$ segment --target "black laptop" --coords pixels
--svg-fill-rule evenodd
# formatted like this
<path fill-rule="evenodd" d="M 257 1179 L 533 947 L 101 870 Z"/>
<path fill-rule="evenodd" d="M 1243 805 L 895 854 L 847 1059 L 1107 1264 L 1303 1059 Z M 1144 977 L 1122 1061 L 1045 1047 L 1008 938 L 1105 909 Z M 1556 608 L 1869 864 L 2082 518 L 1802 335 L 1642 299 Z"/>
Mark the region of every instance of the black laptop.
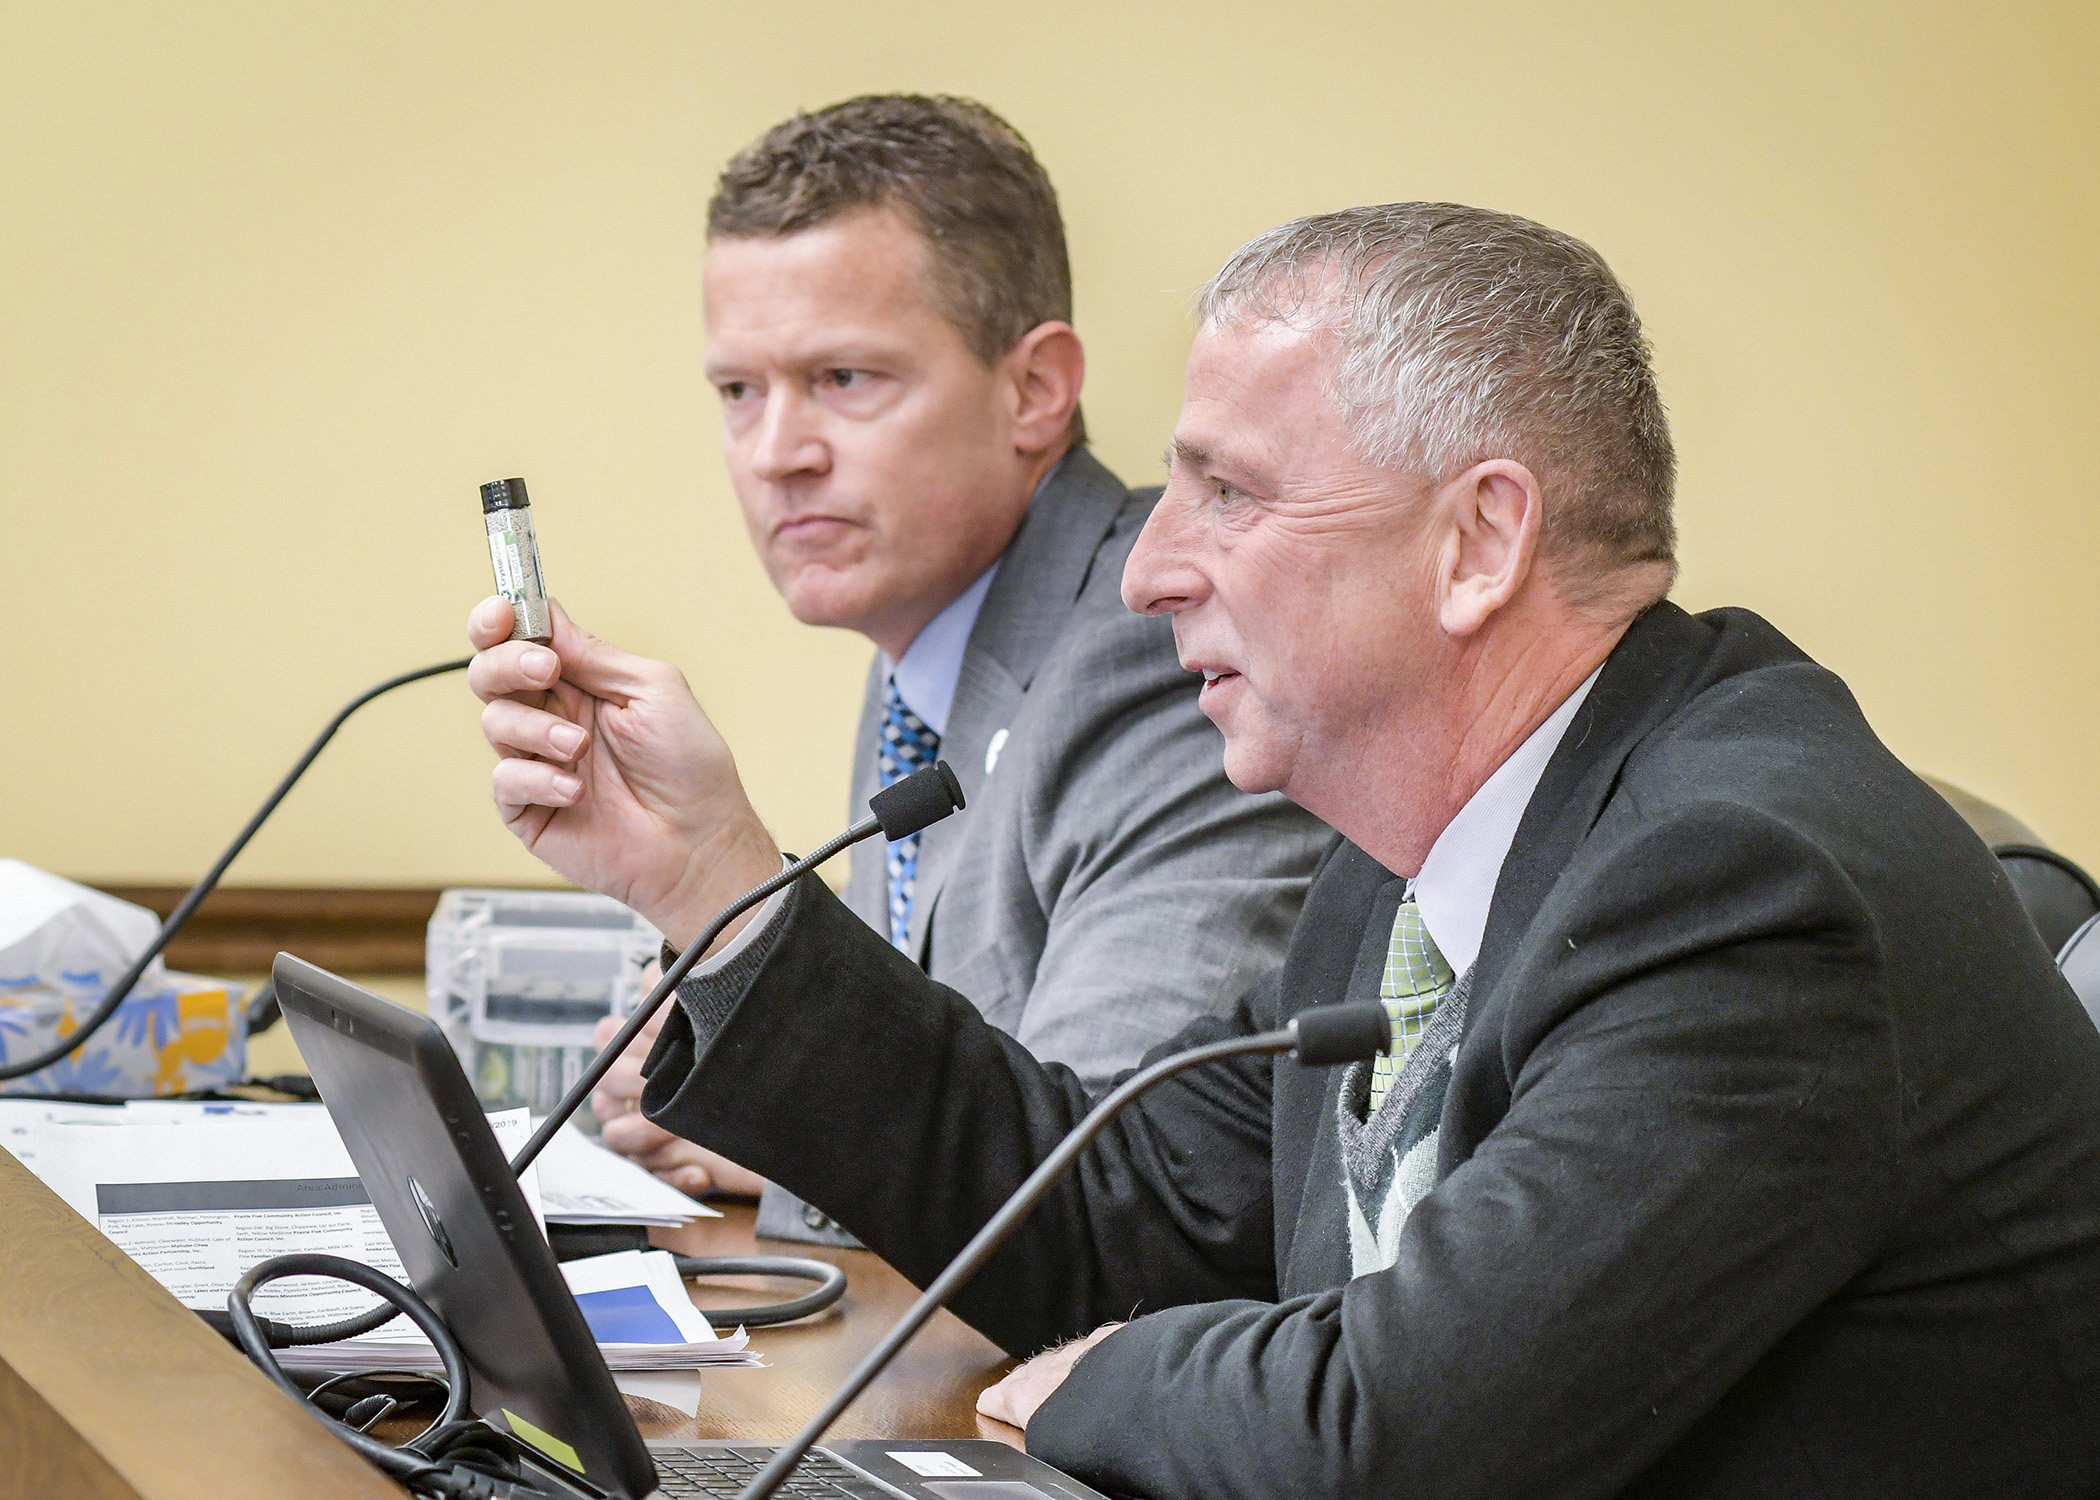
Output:
<path fill-rule="evenodd" d="M 431 1020 L 283 953 L 273 969 L 275 990 L 291 1032 L 413 1284 L 454 1332 L 469 1364 L 476 1413 L 546 1455 L 545 1478 L 554 1492 L 627 1500 L 656 1496 L 734 1496 L 771 1456 L 773 1448 L 739 1441 L 644 1442 L 449 1044 Z M 1098 1492 L 998 1441 L 877 1440 L 836 1441 L 809 1454 L 776 1492 L 784 1496 L 920 1497 L 933 1500 L 1105 1500 Z"/>

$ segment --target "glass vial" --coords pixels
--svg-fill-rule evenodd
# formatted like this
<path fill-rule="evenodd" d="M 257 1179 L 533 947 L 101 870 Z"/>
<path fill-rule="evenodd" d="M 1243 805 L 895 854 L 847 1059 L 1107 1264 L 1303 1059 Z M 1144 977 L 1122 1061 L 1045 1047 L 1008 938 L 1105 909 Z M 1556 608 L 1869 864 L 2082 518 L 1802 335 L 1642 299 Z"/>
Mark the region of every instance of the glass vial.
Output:
<path fill-rule="evenodd" d="M 497 589 L 513 606 L 515 622 L 511 640 L 523 639 L 544 645 L 552 643 L 551 611 L 543 577 L 525 482 L 519 477 L 482 484 L 480 491 Z"/>

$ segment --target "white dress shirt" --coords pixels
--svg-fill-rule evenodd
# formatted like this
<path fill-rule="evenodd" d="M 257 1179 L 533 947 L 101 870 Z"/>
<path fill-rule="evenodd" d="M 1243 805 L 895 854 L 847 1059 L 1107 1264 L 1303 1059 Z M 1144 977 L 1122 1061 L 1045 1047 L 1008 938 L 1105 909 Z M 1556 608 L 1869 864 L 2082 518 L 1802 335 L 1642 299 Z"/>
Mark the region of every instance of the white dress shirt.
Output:
<path fill-rule="evenodd" d="M 1437 838 L 1410 888 L 1431 937 L 1455 977 L 1464 975 L 1477 959 L 1497 881 L 1521 821 L 1547 765 L 1602 669 L 1601 664 L 1502 764 L 1472 796 Z"/>

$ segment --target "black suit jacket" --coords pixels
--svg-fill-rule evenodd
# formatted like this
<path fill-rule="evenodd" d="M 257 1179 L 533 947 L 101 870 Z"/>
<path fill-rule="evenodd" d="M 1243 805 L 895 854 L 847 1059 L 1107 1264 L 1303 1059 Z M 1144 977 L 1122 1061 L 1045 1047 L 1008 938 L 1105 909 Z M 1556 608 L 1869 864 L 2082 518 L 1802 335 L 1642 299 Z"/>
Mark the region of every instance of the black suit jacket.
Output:
<path fill-rule="evenodd" d="M 1441 1125 L 1439 1186 L 1409 1216 L 1395 1266 L 1352 1281 L 1334 1111 L 1339 1077 L 1268 1060 L 1211 1066 L 1163 1086 L 1125 1116 L 956 1303 L 959 1312 L 1018 1354 L 1111 1320 L 1136 1318 L 1089 1353 L 1029 1427 L 1030 1448 L 1105 1489 L 1155 1496 L 2089 1496 L 2100 1492 L 2100 1044 L 1981 844 L 1875 740 L 1843 686 L 1753 615 L 1658 606 L 1631 627 L 1566 734 L 1526 812 L 1494 898 Z M 648 1112 L 802 1192 L 923 1284 L 1085 1109 L 1085 1094 L 941 991 L 810 881 L 732 996 L 692 993 L 651 1060 Z M 1196 1023 L 1169 1048 L 1268 1026 L 1306 1006 L 1349 999 L 1370 915 L 1394 877 L 1345 843 L 1323 865 L 1283 966 L 1227 1017 Z"/>

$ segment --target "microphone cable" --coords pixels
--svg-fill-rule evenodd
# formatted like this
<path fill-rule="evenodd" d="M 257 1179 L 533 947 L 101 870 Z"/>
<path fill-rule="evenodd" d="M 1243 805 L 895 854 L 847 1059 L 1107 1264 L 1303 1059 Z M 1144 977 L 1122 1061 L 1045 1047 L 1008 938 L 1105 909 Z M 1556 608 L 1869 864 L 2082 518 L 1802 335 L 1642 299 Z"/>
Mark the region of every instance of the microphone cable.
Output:
<path fill-rule="evenodd" d="M 849 1284 L 845 1271 L 832 1263 L 806 1258 L 770 1255 L 697 1257 L 674 1252 L 673 1265 L 681 1280 L 705 1280 L 726 1276 L 754 1276 L 816 1283 L 816 1289 L 799 1297 L 769 1303 L 702 1310 L 711 1326 L 769 1327 L 801 1320 L 829 1308 L 842 1298 Z M 391 1322 L 401 1311 L 397 1305 L 383 1301 L 380 1305 L 353 1317 L 328 1324 L 294 1325 L 257 1315 L 254 1319 L 257 1335 L 273 1349 L 317 1346 L 359 1338 Z M 210 1309 L 197 1309 L 197 1315 L 225 1339 L 246 1347 L 230 1314 Z"/>
<path fill-rule="evenodd" d="M 296 1253 L 272 1257 L 248 1269 L 229 1294 L 226 1315 L 236 1339 L 252 1362 L 286 1394 L 310 1406 L 336 1436 L 421 1500 L 491 1500 L 527 1491 L 529 1451 L 515 1438 L 472 1418 L 470 1375 L 464 1351 L 442 1318 L 412 1289 L 364 1264 L 328 1254 Z M 406 1314 L 433 1344 L 444 1373 L 431 1383 L 444 1389 L 442 1412 L 415 1439 L 396 1447 L 369 1436 L 368 1428 L 397 1408 L 391 1398 L 375 1395 L 355 1404 L 339 1419 L 314 1402 L 321 1389 L 303 1391 L 277 1363 L 264 1321 L 253 1310 L 254 1295 L 270 1282 L 299 1275 L 344 1281 L 380 1296 L 387 1315 Z"/>
<path fill-rule="evenodd" d="M 365 704 L 397 688 L 416 681 L 465 669 L 472 658 L 463 658 L 417 669 L 385 680 L 353 698 L 328 723 L 210 869 L 168 917 L 157 936 L 122 975 L 81 1025 L 42 1051 L 22 1060 L 0 1064 L 0 1083 L 27 1076 L 52 1065 L 86 1043 L 111 1020 L 155 958 L 182 929 L 234 861 L 344 723 Z"/>
<path fill-rule="evenodd" d="M 871 816 L 732 902 L 688 948 L 552 1111 L 509 1166 L 514 1174 L 522 1171 L 575 1111 L 729 920 L 849 845 L 881 831 L 899 839 L 963 807 L 962 791 L 954 772 L 943 761 L 899 781 L 871 798 Z M 747 1327 L 771 1326 L 809 1317 L 839 1302 L 847 1288 L 846 1273 L 828 1262 L 784 1256 L 700 1257 L 674 1256 L 680 1279 L 732 1275 L 764 1276 L 816 1283 L 816 1289 L 798 1298 L 713 1311 L 712 1319 L 737 1322 Z M 235 1313 L 199 1312 L 215 1330 L 249 1350 L 325 1344 L 361 1337 L 389 1323 L 405 1309 L 387 1296 L 380 1305 L 356 1317 L 325 1325 L 293 1326 L 247 1314 L 245 1330 Z M 128 991 L 152 956 L 179 927 L 342 723 L 360 706 L 392 688 L 468 666 L 470 658 L 408 673 L 370 689 L 340 712 L 169 922 L 155 946 L 140 959 L 121 987 Z M 106 1020 L 115 1003 L 107 999 L 84 1032 Z M 79 1033 L 66 1040 L 67 1050 L 79 1044 Z"/>

